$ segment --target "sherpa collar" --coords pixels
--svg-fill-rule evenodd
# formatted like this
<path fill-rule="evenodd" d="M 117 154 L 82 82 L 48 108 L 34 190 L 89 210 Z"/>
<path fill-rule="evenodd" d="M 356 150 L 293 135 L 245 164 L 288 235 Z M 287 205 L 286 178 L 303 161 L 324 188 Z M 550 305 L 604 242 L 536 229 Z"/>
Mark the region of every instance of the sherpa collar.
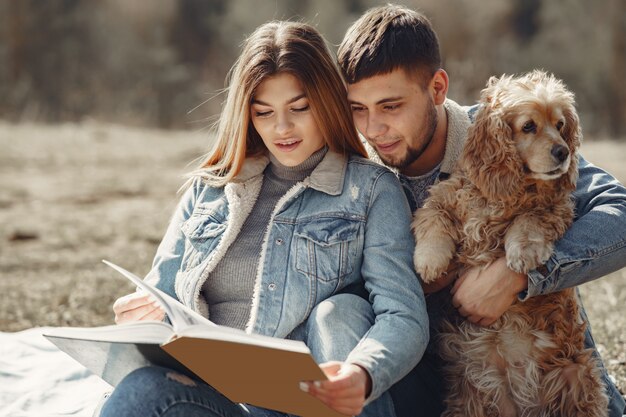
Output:
<path fill-rule="evenodd" d="M 445 111 L 446 109 L 448 123 L 447 130 L 446 146 L 441 168 L 441 172 L 450 174 L 452 173 L 462 152 L 467 136 L 468 130 L 472 123 L 468 114 L 469 108 L 461 106 L 452 100 L 446 99 L 444 106 Z"/>
<path fill-rule="evenodd" d="M 329 150 L 311 174 L 305 181 L 309 187 L 330 195 L 338 195 L 342 192 L 348 160 L 347 156 Z M 252 157 L 246 159 L 240 172 L 232 181 L 238 183 L 243 183 L 257 176 L 261 175 L 269 163 L 269 158 L 265 155 Z"/>

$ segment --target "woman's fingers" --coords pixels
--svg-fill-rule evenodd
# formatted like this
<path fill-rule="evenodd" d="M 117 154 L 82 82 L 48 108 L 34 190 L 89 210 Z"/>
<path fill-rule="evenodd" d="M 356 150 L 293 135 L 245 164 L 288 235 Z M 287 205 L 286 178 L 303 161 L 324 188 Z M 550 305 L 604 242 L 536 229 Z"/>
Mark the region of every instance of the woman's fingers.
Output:
<path fill-rule="evenodd" d="M 114 302 L 113 309 L 115 316 L 115 322 L 118 324 L 135 321 L 144 320 L 153 320 L 158 318 L 163 311 L 148 293 L 138 292 L 121 297 Z"/>
<path fill-rule="evenodd" d="M 121 297 L 116 300 L 113 305 L 113 310 L 116 312 L 121 312 L 133 309 L 149 303 L 151 303 L 150 294 L 145 292 L 135 292 Z"/>
<path fill-rule="evenodd" d="M 150 312 L 145 315 L 138 320 L 142 321 L 151 320 L 155 320 L 159 321 L 164 319 L 165 313 L 163 309 L 159 306 L 155 306 L 155 308 Z"/>

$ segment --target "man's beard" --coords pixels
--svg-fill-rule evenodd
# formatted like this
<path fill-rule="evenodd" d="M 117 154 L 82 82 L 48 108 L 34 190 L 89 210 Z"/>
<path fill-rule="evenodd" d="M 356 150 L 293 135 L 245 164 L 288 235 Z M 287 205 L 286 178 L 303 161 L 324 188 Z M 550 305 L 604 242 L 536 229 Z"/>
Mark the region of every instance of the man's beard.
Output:
<path fill-rule="evenodd" d="M 408 145 L 406 153 L 402 159 L 390 158 L 380 154 L 378 155 L 385 164 L 385 165 L 397 168 L 402 170 L 414 163 L 424 152 L 433 140 L 438 121 L 438 116 L 436 108 L 431 98 L 423 123 L 424 128 L 418 133 L 420 141 L 412 141 L 418 143 L 417 149 Z"/>

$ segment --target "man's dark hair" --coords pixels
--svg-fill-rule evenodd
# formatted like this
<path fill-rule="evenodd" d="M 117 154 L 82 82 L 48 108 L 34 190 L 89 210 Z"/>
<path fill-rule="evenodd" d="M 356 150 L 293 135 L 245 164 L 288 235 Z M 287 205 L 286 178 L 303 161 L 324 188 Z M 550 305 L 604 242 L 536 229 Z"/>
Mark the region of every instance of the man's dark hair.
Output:
<path fill-rule="evenodd" d="M 370 9 L 349 28 L 338 50 L 338 62 L 346 81 L 351 84 L 376 75 L 386 74 L 396 69 L 403 69 L 410 75 L 414 74 L 420 77 L 425 83 L 430 80 L 437 70 L 441 68 L 441 62 L 438 39 L 429 21 L 423 14 L 402 6 L 390 4 Z"/>

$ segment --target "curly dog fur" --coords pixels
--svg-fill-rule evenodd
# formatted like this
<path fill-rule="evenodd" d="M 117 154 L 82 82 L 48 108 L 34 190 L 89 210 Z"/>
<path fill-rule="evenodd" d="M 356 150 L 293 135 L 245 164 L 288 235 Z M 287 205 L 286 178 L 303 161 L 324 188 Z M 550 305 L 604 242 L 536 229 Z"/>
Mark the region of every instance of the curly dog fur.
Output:
<path fill-rule="evenodd" d="M 412 226 L 416 237 L 415 268 L 425 282 L 431 282 L 439 278 L 453 261 L 460 265 L 485 267 L 504 255 L 510 269 L 524 274 L 542 265 L 552 255 L 554 242 L 562 236 L 573 221 L 574 213 L 571 193 L 575 189 L 578 171 L 577 150 L 582 139 L 573 94 L 555 76 L 539 71 L 517 76 L 492 77 L 481 94 L 481 104 L 468 137 L 457 171 L 447 180 L 433 186 L 423 208 L 417 210 Z M 599 365 L 584 346 L 584 325 L 581 320 L 575 290 L 570 289 L 516 303 L 491 327 L 482 327 L 453 316 L 443 322 L 439 340 L 441 354 L 448 364 L 449 390 L 444 416 L 537 416 L 598 417 L 606 415 L 608 401 L 600 378 Z"/>

